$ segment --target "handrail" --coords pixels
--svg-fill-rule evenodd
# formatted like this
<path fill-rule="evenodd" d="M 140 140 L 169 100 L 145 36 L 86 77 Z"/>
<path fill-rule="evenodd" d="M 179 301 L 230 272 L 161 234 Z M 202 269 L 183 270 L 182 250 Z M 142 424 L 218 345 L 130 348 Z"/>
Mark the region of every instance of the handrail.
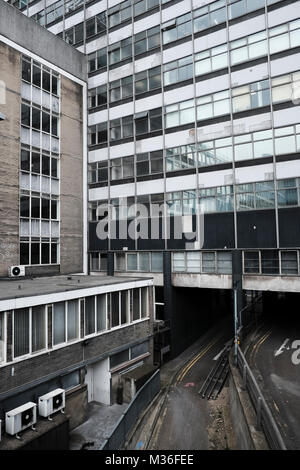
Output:
<path fill-rule="evenodd" d="M 237 354 L 238 358 L 237 365 L 241 373 L 243 381 L 243 388 L 248 390 L 250 396 L 253 402 L 257 417 L 257 427 L 260 428 L 262 427 L 265 432 L 269 444 L 272 450 L 273 449 L 287 450 L 280 432 L 267 403 L 261 392 L 256 380 L 250 368 L 240 347 L 237 345 Z"/>

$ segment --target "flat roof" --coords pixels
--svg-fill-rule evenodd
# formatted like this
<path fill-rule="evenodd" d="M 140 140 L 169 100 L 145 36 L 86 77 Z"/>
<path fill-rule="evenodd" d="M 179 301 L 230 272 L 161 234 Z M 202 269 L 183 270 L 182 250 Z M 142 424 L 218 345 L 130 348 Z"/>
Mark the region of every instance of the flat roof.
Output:
<path fill-rule="evenodd" d="M 108 285 L 109 286 L 119 284 L 149 280 L 153 278 L 137 278 L 121 276 L 67 275 L 58 276 L 31 278 L 24 278 L 0 279 L 0 301 L 34 296 L 52 294 L 57 293 L 68 292 L 73 290 L 86 289 Z"/>

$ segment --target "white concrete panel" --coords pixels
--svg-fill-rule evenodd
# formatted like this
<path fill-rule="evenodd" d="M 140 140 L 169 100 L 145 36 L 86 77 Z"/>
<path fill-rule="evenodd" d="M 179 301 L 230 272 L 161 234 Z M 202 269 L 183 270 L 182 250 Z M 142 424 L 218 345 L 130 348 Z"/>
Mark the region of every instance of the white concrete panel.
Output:
<path fill-rule="evenodd" d="M 197 186 L 197 175 L 187 175 L 185 176 L 179 176 L 171 178 L 167 178 L 166 181 L 166 192 L 171 192 L 184 190 L 195 189 Z"/>
<path fill-rule="evenodd" d="M 271 163 L 269 164 L 261 165 L 245 167 L 235 169 L 235 175 L 236 183 L 239 184 L 262 181 L 273 179 L 273 164 Z"/>
<path fill-rule="evenodd" d="M 120 117 L 132 115 L 134 112 L 134 106 L 133 102 L 129 102 L 122 105 L 110 108 L 109 115 L 109 119 L 115 119 Z"/>
<path fill-rule="evenodd" d="M 274 117 L 274 126 L 276 127 L 299 123 L 300 119 L 300 106 L 296 106 L 294 107 L 280 110 L 273 113 Z"/>
<path fill-rule="evenodd" d="M 77 47 L 77 50 L 80 52 L 85 53 L 84 50 L 84 45 Z"/>
<path fill-rule="evenodd" d="M 274 77 L 281 75 L 284 73 L 299 71 L 300 67 L 300 53 L 296 54 L 294 54 L 289 56 L 283 57 L 276 60 L 271 61 L 271 76 Z"/>
<path fill-rule="evenodd" d="M 176 103 L 178 103 L 179 98 L 180 100 L 181 101 L 188 100 L 192 98 L 194 98 L 194 86 L 195 85 L 191 84 L 190 85 L 165 92 L 164 97 L 165 105 Z"/>
<path fill-rule="evenodd" d="M 156 26 L 160 24 L 160 14 L 161 13 L 157 12 L 156 13 L 146 17 L 136 22 L 134 22 L 134 34 L 141 32 Z"/>
<path fill-rule="evenodd" d="M 147 138 L 149 139 L 140 140 L 136 141 L 136 154 L 140 153 L 149 152 L 162 149 L 163 147 L 163 136 L 156 136 L 158 137 Z"/>
<path fill-rule="evenodd" d="M 198 142 L 202 142 L 215 139 L 220 138 L 231 136 L 232 132 L 232 128 L 230 120 L 226 122 L 222 122 L 202 127 L 197 129 Z"/>
<path fill-rule="evenodd" d="M 98 123 L 102 123 L 107 121 L 108 119 L 108 109 L 93 113 L 88 116 L 88 124 L 89 126 L 94 125 Z"/>
<path fill-rule="evenodd" d="M 232 275 L 216 275 L 212 274 L 178 273 L 172 273 L 172 285 L 176 287 L 204 288 L 213 289 L 232 289 Z"/>
<path fill-rule="evenodd" d="M 199 38 L 195 39 L 194 44 L 194 48 L 195 52 L 203 51 L 204 50 L 227 43 L 227 39 L 226 28 L 225 29 L 217 31 Z"/>
<path fill-rule="evenodd" d="M 277 179 L 291 178 L 296 177 L 300 177 L 300 159 L 296 160 L 287 162 L 280 162 L 276 164 L 276 173 Z"/>
<path fill-rule="evenodd" d="M 131 62 L 116 68 L 109 71 L 108 81 L 110 82 L 125 77 L 132 75 L 133 75 L 133 63 Z"/>
<path fill-rule="evenodd" d="M 105 1 L 100 1 L 93 5 L 89 6 L 87 6 L 86 11 L 86 19 L 90 18 L 102 12 L 107 10 L 107 2 Z"/>
<path fill-rule="evenodd" d="M 263 30 L 266 28 L 265 19 L 265 15 L 264 14 L 255 17 L 245 21 L 240 22 L 229 27 L 229 40 L 231 41 L 239 38 L 244 37 Z"/>
<path fill-rule="evenodd" d="M 164 181 L 163 179 L 159 179 L 157 180 L 149 181 L 137 182 L 137 195 L 152 194 L 156 194 L 164 192 Z"/>
<path fill-rule="evenodd" d="M 44 3 L 43 1 L 38 3 L 37 4 L 30 7 L 29 6 L 28 12 L 28 16 L 30 17 L 44 9 Z M 55 0 L 54 1 L 55 3 Z"/>
<path fill-rule="evenodd" d="M 299 3 L 296 7 L 294 3 L 289 5 L 283 6 L 283 7 L 272 11 L 268 13 L 268 19 L 269 27 L 275 26 L 295 19 L 300 15 L 296 15 L 296 10 L 299 9 Z"/>
<path fill-rule="evenodd" d="M 88 78 L 88 88 L 91 89 L 107 83 L 108 79 L 107 81 L 108 74 L 107 72 L 103 72 L 103 73 L 96 75 L 92 77 Z"/>
<path fill-rule="evenodd" d="M 243 288 L 246 290 L 269 291 L 273 291 L 278 292 L 278 291 L 285 292 L 300 292 L 300 288 L 299 277 L 295 276 L 260 276 L 256 276 L 252 275 L 247 276 L 243 275 Z"/>
<path fill-rule="evenodd" d="M 131 36 L 133 28 L 132 29 L 132 24 L 129 24 L 122 28 L 118 29 L 115 31 L 114 31 L 108 35 L 108 44 L 112 45 L 113 44 Z"/>
<path fill-rule="evenodd" d="M 98 38 L 93 41 L 87 43 L 86 46 L 86 53 L 89 54 L 98 50 L 106 47 L 107 45 L 107 36 L 105 35 Z"/>
<path fill-rule="evenodd" d="M 234 120 L 234 134 L 240 134 L 252 132 L 269 129 L 272 127 L 271 114 L 269 113 L 260 114 L 251 116 L 244 118 Z"/>
<path fill-rule="evenodd" d="M 134 154 L 134 142 L 129 142 L 119 145 L 117 145 L 110 147 L 110 158 L 116 158 L 125 156 L 129 156 Z"/>
<path fill-rule="evenodd" d="M 165 136 L 165 144 L 166 148 L 171 148 L 177 146 L 190 144 L 195 142 L 195 131 L 193 125 L 193 123 L 191 123 L 191 129 L 189 129 L 178 132 L 167 134 Z"/>
<path fill-rule="evenodd" d="M 108 0 L 107 3 L 107 8 L 110 8 L 120 3 L 120 0 Z"/>
<path fill-rule="evenodd" d="M 217 0 L 192 0 L 192 7 L 193 9 L 202 7 L 211 3 L 215 2 Z"/>
<path fill-rule="evenodd" d="M 131 184 L 125 184 L 121 185 L 111 186 L 110 191 L 110 197 L 112 198 L 127 197 L 134 196 L 135 192 L 135 184 L 133 183 L 129 183 Z"/>
<path fill-rule="evenodd" d="M 50 32 L 56 35 L 60 33 L 62 30 L 63 32 L 63 23 L 62 21 L 54 25 L 47 29 L 50 31 Z"/>
<path fill-rule="evenodd" d="M 185 0 L 183 1 L 178 3 L 167 8 L 163 10 L 162 11 L 162 23 L 163 23 L 182 15 L 191 11 L 191 5 L 190 1 Z"/>
<path fill-rule="evenodd" d="M 74 25 L 81 23 L 83 20 L 84 22 L 84 13 L 85 12 L 81 11 L 76 14 L 75 14 L 70 17 L 65 19 L 65 26 L 64 28 L 65 30 L 73 26 Z"/>
<path fill-rule="evenodd" d="M 184 43 L 172 48 L 167 49 L 163 51 L 163 63 L 165 64 L 173 61 L 193 54 L 192 40 L 188 42 Z"/>
<path fill-rule="evenodd" d="M 88 154 L 88 159 L 89 163 L 92 163 L 100 161 L 106 161 L 108 158 L 108 148 L 102 148 L 104 149 L 100 149 L 89 151 Z"/>
<path fill-rule="evenodd" d="M 135 73 L 136 73 L 153 68 L 158 66 L 161 65 L 161 53 L 159 52 L 154 53 L 156 54 L 151 55 L 135 61 Z"/>
<path fill-rule="evenodd" d="M 138 100 L 135 103 L 135 112 L 137 113 L 157 108 L 162 106 L 162 94 L 160 93 L 149 97 Z"/>
<path fill-rule="evenodd" d="M 198 175 L 199 187 L 202 188 L 207 188 L 226 185 L 233 184 L 233 170 L 229 169 L 228 170 L 214 171 L 209 172 L 201 173 Z"/>
<path fill-rule="evenodd" d="M 89 196 L 88 200 L 91 201 L 104 200 L 108 199 L 108 189 L 107 187 L 104 187 L 100 188 L 95 188 L 89 189 Z"/>
<path fill-rule="evenodd" d="M 210 93 L 214 93 L 219 91 L 228 90 L 229 86 L 229 75 L 227 74 L 228 75 L 219 76 L 203 81 L 196 83 L 196 96 L 198 97 L 210 94 Z"/>
<path fill-rule="evenodd" d="M 234 72 L 231 73 L 231 81 L 232 87 L 237 87 L 249 83 L 266 79 L 269 77 L 268 70 L 268 64 L 264 63 L 252 67 Z"/>

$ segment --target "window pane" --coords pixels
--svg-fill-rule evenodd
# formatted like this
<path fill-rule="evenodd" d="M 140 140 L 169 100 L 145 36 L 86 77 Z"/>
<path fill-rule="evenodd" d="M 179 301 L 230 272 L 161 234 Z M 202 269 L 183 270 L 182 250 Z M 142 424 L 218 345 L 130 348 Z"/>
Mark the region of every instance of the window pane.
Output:
<path fill-rule="evenodd" d="M 120 324 L 119 315 L 119 292 L 114 292 L 112 293 L 111 294 L 111 309 L 112 321 L 112 325 L 110 326 L 114 327 L 118 326 Z"/>
<path fill-rule="evenodd" d="M 23 309 L 18 309 L 14 311 L 14 357 L 22 356 L 29 353 L 29 308 L 25 308 Z"/>
<path fill-rule="evenodd" d="M 69 341 L 78 338 L 79 334 L 79 328 L 78 307 L 78 300 L 71 300 L 73 301 L 68 301 L 68 329 L 67 327 L 68 332 L 68 336 L 67 340 Z"/>
<path fill-rule="evenodd" d="M 66 338 L 65 337 L 65 303 L 63 302 L 58 302 L 53 305 L 53 343 L 54 345 L 65 342 Z"/>
<path fill-rule="evenodd" d="M 106 329 L 106 295 L 104 294 L 102 295 L 98 295 L 97 298 L 97 332 L 102 331 Z"/>
<path fill-rule="evenodd" d="M 46 346 L 46 325 L 45 306 L 37 306 L 32 308 L 32 352 L 38 351 L 44 349 Z"/>
<path fill-rule="evenodd" d="M 87 335 L 95 333 L 95 298 L 96 297 L 92 296 L 90 297 L 86 297 L 85 302 L 85 334 Z"/>

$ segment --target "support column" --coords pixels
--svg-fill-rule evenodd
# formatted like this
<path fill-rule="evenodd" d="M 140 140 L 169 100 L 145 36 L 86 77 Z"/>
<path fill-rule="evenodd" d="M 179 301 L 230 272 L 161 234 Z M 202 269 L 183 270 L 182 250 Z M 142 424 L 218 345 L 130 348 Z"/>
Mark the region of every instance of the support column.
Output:
<path fill-rule="evenodd" d="M 114 253 L 112 252 L 108 252 L 107 255 L 107 275 L 110 276 L 114 276 L 114 270 L 115 272 L 114 263 Z"/>

